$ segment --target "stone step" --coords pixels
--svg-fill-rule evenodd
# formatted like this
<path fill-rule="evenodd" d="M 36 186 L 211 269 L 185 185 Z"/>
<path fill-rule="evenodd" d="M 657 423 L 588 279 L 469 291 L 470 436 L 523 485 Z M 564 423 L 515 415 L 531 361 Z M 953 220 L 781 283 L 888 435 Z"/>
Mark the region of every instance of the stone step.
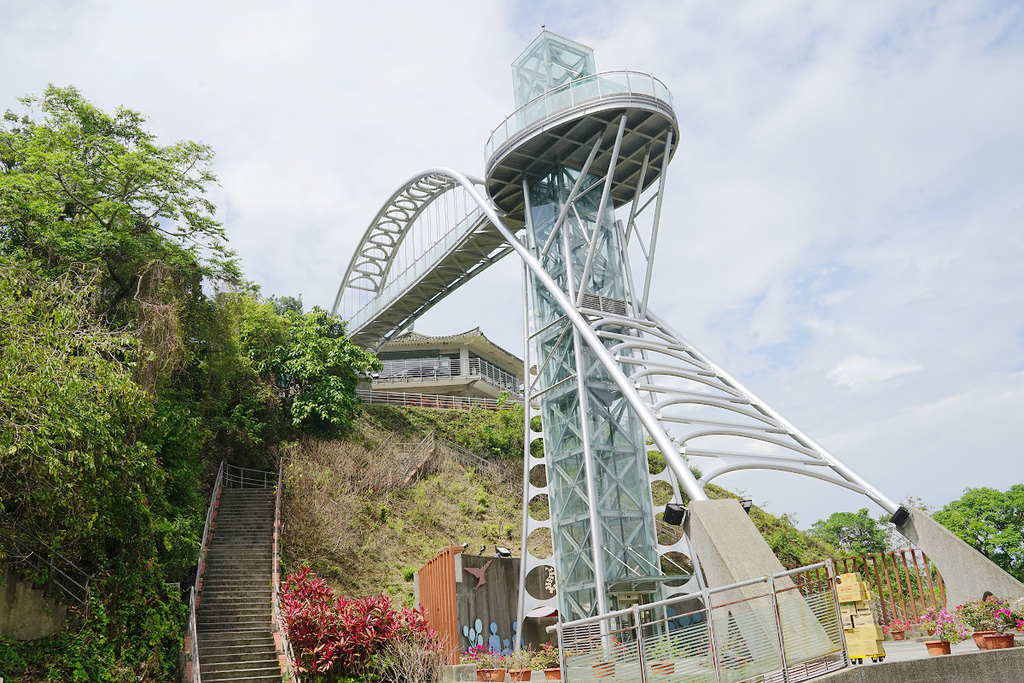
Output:
<path fill-rule="evenodd" d="M 226 625 L 249 624 L 264 624 L 264 628 L 270 628 L 272 615 L 268 609 L 256 609 L 252 610 L 242 609 L 229 611 L 225 610 L 218 610 L 214 612 L 205 612 L 201 607 L 196 616 L 197 625 Z"/>
<path fill-rule="evenodd" d="M 274 508 L 274 490 L 263 488 L 228 488 L 222 492 L 215 522 L 208 542 L 199 607 L 196 615 L 200 658 L 200 670 L 204 683 L 225 681 L 282 681 L 272 631 L 272 608 Z"/>

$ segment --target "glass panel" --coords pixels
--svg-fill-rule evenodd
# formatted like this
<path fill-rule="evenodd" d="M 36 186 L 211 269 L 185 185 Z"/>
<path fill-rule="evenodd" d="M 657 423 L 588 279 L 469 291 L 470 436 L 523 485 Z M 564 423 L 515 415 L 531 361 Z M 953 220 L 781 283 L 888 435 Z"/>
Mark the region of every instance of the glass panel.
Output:
<path fill-rule="evenodd" d="M 515 105 L 518 109 L 531 100 L 560 85 L 567 83 L 584 75 L 596 73 L 596 69 L 593 52 L 591 48 L 546 31 L 540 34 L 512 64 L 515 101 Z"/>

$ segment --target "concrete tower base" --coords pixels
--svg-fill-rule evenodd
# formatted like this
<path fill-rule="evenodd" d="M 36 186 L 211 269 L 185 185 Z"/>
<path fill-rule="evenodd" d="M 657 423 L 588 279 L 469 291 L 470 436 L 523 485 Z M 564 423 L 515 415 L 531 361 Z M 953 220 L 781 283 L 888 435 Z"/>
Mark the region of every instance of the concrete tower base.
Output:
<path fill-rule="evenodd" d="M 687 530 L 710 589 L 783 572 L 784 568 L 736 499 L 690 501 Z M 834 650 L 825 631 L 798 591 L 790 590 L 795 585 L 789 577 L 783 577 L 775 581 L 779 606 L 779 615 L 785 615 L 786 631 L 800 633 L 801 637 L 787 644 L 787 656 L 803 662 Z M 763 582 L 717 594 L 712 602 L 719 605 L 732 604 L 728 609 L 729 619 L 733 618 L 740 631 L 752 642 L 763 634 L 773 632 L 775 628 L 771 599 Z M 716 637 L 721 642 L 728 642 L 728 626 L 722 624 L 720 617 L 715 621 Z"/>
<path fill-rule="evenodd" d="M 723 499 L 718 500 L 692 501 L 688 504 L 687 530 L 705 576 L 709 589 L 786 571 L 736 499 Z M 763 590 L 757 589 L 755 594 L 762 594 Z"/>
<path fill-rule="evenodd" d="M 950 609 L 969 601 L 980 599 L 987 593 L 1002 597 L 1015 597 L 1024 595 L 1024 585 L 1005 572 L 987 558 L 923 512 L 911 507 L 911 517 L 898 531 L 915 545 L 922 550 L 941 572 L 946 593 L 946 604 Z"/>

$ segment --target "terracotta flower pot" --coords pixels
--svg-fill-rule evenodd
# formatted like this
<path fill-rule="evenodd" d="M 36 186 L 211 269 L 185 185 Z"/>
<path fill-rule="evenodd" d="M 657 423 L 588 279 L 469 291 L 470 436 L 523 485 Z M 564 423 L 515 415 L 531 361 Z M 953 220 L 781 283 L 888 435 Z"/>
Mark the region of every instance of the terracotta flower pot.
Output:
<path fill-rule="evenodd" d="M 893 640 L 898 641 L 903 641 L 905 638 L 905 631 L 892 631 L 891 633 Z"/>
<path fill-rule="evenodd" d="M 477 668 L 477 681 L 499 682 L 503 682 L 505 678 L 505 669 L 481 669 Z"/>
<path fill-rule="evenodd" d="M 1014 633 L 994 633 L 992 634 L 986 634 L 984 638 L 986 649 L 1001 649 L 1014 647 Z"/>
<path fill-rule="evenodd" d="M 509 669 L 508 673 L 510 681 L 531 681 L 532 670 L 528 669 Z"/>
<path fill-rule="evenodd" d="M 554 667 L 550 668 L 545 668 L 544 671 L 545 676 L 545 680 L 561 680 L 561 671 L 560 667 Z"/>
<path fill-rule="evenodd" d="M 948 641 L 924 641 L 930 656 L 935 656 L 940 655 L 951 654 L 951 643 Z"/>
<path fill-rule="evenodd" d="M 592 667 L 594 678 L 610 678 L 615 676 L 615 662 L 601 662 L 599 663 L 594 663 Z"/>
<path fill-rule="evenodd" d="M 997 632 L 994 630 L 986 630 L 984 631 L 977 631 L 972 634 L 972 638 L 978 649 L 983 650 L 988 649 L 987 645 L 983 637 L 988 634 L 994 634 Z"/>

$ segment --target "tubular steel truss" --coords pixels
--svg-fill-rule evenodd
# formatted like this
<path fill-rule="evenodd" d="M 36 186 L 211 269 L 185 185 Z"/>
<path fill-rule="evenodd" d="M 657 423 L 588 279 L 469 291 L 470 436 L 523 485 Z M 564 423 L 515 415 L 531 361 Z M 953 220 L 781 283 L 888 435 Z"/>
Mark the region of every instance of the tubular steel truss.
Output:
<path fill-rule="evenodd" d="M 373 328 L 375 339 L 391 338 L 446 294 L 513 250 L 564 312 L 564 323 L 578 331 L 583 342 L 595 353 L 662 452 L 713 461 L 698 482 L 681 457 L 673 469 L 690 498 L 703 499 L 703 485 L 727 472 L 745 469 L 764 469 L 793 472 L 813 477 L 862 493 L 893 514 L 900 507 L 846 466 L 841 461 L 763 402 L 651 311 L 642 314 L 649 288 L 649 277 L 645 278 L 640 295 L 630 292 L 627 313 L 609 312 L 608 302 L 584 298 L 580 307 L 567 297 L 542 268 L 532 249 L 521 241 L 477 188 L 482 182 L 450 169 L 434 168 L 415 177 L 394 194 L 367 231 L 347 271 L 335 303 L 335 312 L 347 292 L 360 291 L 378 295 L 363 302 L 364 315 L 350 329 L 354 338 Z M 385 282 L 397 259 L 398 249 L 428 205 L 459 188 L 468 200 L 464 214 L 449 216 L 453 246 L 431 258 L 424 253 L 414 271 L 426 270 L 419 278 L 420 291 L 413 284 L 388 292 Z M 618 227 L 629 237 L 637 234 L 636 213 L 632 211 L 628 225 Z M 654 253 L 655 226 L 644 248 L 649 262 Z M 687 430 L 670 437 L 663 425 Z M 455 259 L 466 265 L 452 268 L 446 266 Z M 633 368 L 628 376 L 622 369 Z"/>
<path fill-rule="evenodd" d="M 494 223 L 467 194 L 464 188 L 483 184 L 482 180 L 464 177 L 465 187 L 444 169 L 425 171 L 407 181 L 384 205 L 365 232 L 341 283 L 332 310 L 349 320 L 349 334 L 356 343 L 374 350 L 398 334 L 445 296 L 511 251 L 504 238 L 494 227 Z"/>

